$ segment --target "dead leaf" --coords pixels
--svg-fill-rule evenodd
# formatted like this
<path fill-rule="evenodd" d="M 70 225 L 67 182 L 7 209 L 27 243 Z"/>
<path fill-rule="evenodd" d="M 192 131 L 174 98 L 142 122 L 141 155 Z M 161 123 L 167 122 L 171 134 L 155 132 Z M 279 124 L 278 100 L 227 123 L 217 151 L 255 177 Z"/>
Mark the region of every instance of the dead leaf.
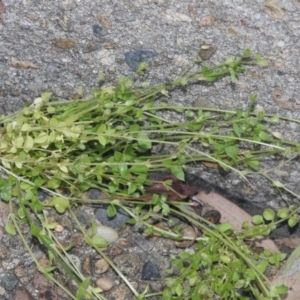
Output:
<path fill-rule="evenodd" d="M 221 22 L 219 20 L 212 16 L 206 16 L 204 17 L 200 20 L 198 24 L 200 27 L 207 26 L 219 26 Z"/>
<path fill-rule="evenodd" d="M 286 14 L 285 9 L 281 8 L 279 3 L 275 3 L 277 2 L 273 0 L 270 0 L 266 2 L 264 6 L 265 6 L 266 12 L 272 19 L 277 19 L 281 18 Z"/>
<path fill-rule="evenodd" d="M 193 20 L 188 16 L 184 14 L 179 13 L 170 11 L 171 10 L 168 10 L 162 13 L 163 18 L 164 18 L 169 21 L 175 21 L 190 22 Z"/>
<path fill-rule="evenodd" d="M 104 27 L 108 29 L 109 28 L 111 28 L 111 20 L 108 18 L 100 14 L 99 15 L 98 13 L 97 18 L 100 24 Z"/>
<path fill-rule="evenodd" d="M 147 200 L 145 199 L 151 200 L 153 194 L 156 194 L 161 195 L 165 194 L 168 196 L 168 200 L 171 201 L 181 201 L 190 197 L 196 194 L 197 194 L 198 190 L 196 187 L 187 185 L 182 181 L 177 178 L 173 175 L 167 175 L 169 176 L 164 176 L 161 180 L 161 182 L 157 182 L 153 183 L 150 187 L 146 189 L 146 194 L 143 198 L 143 200 Z M 167 186 L 167 185 L 163 183 L 168 180 L 171 180 L 171 185 Z"/>
<path fill-rule="evenodd" d="M 294 236 L 287 238 L 282 238 L 274 240 L 275 243 L 279 245 L 283 245 L 289 248 L 294 249 L 298 246 L 300 245 L 300 239 L 297 237 L 292 237 Z"/>
<path fill-rule="evenodd" d="M 14 67 L 19 68 L 29 68 L 38 69 L 39 67 L 39 66 L 31 62 L 27 61 L 22 61 L 15 59 L 17 58 L 12 57 L 11 61 L 11 65 Z"/>
<path fill-rule="evenodd" d="M 208 204 L 214 208 L 221 213 L 221 218 L 220 223 L 230 223 L 233 227 L 233 229 L 237 231 L 241 230 L 242 223 L 247 220 L 251 226 L 251 221 L 252 217 L 242 209 L 230 201 L 219 194 L 214 192 L 206 193 L 201 191 L 196 197 L 201 201 Z M 261 239 L 256 239 L 256 245 L 265 249 L 267 249 L 273 252 L 280 252 L 278 248 L 272 240 L 263 238 Z"/>
<path fill-rule="evenodd" d="M 53 45 L 59 48 L 67 50 L 75 47 L 75 43 L 72 40 L 68 39 L 61 38 L 57 38 L 52 41 Z"/>
<path fill-rule="evenodd" d="M 279 88 L 277 86 L 272 94 L 272 97 L 275 102 L 280 106 L 285 109 L 293 109 L 293 107 L 292 103 L 286 101 L 281 98 L 283 94 L 283 90 Z"/>

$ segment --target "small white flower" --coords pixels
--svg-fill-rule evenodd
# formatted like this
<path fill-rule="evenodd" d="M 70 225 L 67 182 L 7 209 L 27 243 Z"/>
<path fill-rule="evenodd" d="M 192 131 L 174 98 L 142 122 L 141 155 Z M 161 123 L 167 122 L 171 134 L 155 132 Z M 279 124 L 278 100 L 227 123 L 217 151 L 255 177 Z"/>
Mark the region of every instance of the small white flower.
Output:
<path fill-rule="evenodd" d="M 43 102 L 42 98 L 40 97 L 39 97 L 35 99 L 31 105 L 32 106 L 36 106 L 38 104 Z"/>

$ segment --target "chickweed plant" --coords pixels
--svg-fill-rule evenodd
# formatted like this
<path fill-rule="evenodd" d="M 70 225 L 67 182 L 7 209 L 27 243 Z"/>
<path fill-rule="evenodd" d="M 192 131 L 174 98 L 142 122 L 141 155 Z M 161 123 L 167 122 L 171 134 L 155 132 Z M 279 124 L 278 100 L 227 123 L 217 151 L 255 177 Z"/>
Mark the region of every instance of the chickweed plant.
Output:
<path fill-rule="evenodd" d="M 199 60 L 172 82 L 152 85 L 144 83 L 137 84 L 134 78 L 120 78 L 118 85 L 95 89 L 91 98 L 72 101 L 61 101 L 52 97 L 51 93 L 44 93 L 32 105 L 12 114 L 0 117 L 0 166 L 1 174 L 0 183 L 1 199 L 9 204 L 10 211 L 5 229 L 11 235 L 19 235 L 40 272 L 59 286 L 73 299 L 106 299 L 101 290 L 93 285 L 90 278 L 86 278 L 78 268 L 68 253 L 70 248 L 64 248 L 55 236 L 54 228 L 58 224 L 49 222 L 47 211 L 52 208 L 59 214 L 68 213 L 82 232 L 86 245 L 96 250 L 110 265 L 131 290 L 137 300 L 156 296 L 165 299 L 250 299 L 250 294 L 257 299 L 279 299 L 287 290 L 285 286 L 273 287 L 264 273 L 269 264 L 279 266 L 285 255 L 266 250 L 258 254 L 245 242 L 251 238 L 269 234 L 279 221 L 288 221 L 291 227 L 297 223 L 297 210 L 283 209 L 276 213 L 269 209 L 261 216 L 255 216 L 253 220 L 254 227 L 244 222 L 240 232 L 234 232 L 230 224 L 213 225 L 188 209 L 188 203 L 180 201 L 168 201 L 166 195 L 153 194 L 151 199 L 144 200 L 145 191 L 152 183 L 149 176 L 154 171 L 168 170 L 180 180 L 184 180 L 184 169 L 188 170 L 189 166 L 198 162 L 215 162 L 222 168 L 236 172 L 244 179 L 250 172 L 255 172 L 269 179 L 272 185 L 293 194 L 283 183 L 273 180 L 269 173 L 260 171 L 260 158 L 278 155 L 284 158 L 298 152 L 300 144 L 272 137 L 270 127 L 277 122 L 300 122 L 282 117 L 254 111 L 252 104 L 248 110 L 224 110 L 200 107 L 169 106 L 157 101 L 161 95 L 167 95 L 168 91 L 197 82 L 212 82 L 229 75 L 233 83 L 248 65 L 267 65 L 260 55 L 252 56 L 248 49 L 239 57 L 229 58 L 222 64 L 210 67 L 202 66 Z M 86 232 L 74 213 L 74 208 L 87 204 L 108 203 L 108 214 L 112 217 L 120 206 L 133 218 L 128 223 L 142 223 L 150 234 L 154 232 L 166 238 L 178 240 L 192 239 L 181 235 L 176 231 L 167 231 L 155 227 L 148 221 L 153 214 L 165 218 L 172 214 L 179 215 L 202 230 L 203 236 L 196 242 L 195 253 L 183 252 L 172 260 L 174 268 L 173 273 L 165 275 L 165 289 L 160 293 L 152 293 L 147 289 L 140 294 L 101 249 L 107 246 L 107 241 Z M 21 228 L 27 225 L 31 234 L 47 251 L 51 265 L 46 267 L 40 264 Z M 75 293 L 63 285 L 54 275 L 56 269 L 62 270 L 78 286 Z M 83 199 L 82 194 L 91 188 L 96 188 L 108 196 L 102 200 Z M 167 119 L 164 113 L 172 111 L 184 115 L 185 121 L 179 122 Z M 157 145 L 164 145 L 172 149 L 172 153 L 155 153 L 151 150 Z M 42 202 L 37 194 L 41 191 L 48 193 L 50 200 Z M 136 72 L 142 76 L 147 65 L 143 63 Z M 256 97 L 251 94 L 250 101 L 255 103 Z M 91 231 L 95 232 L 94 222 Z"/>

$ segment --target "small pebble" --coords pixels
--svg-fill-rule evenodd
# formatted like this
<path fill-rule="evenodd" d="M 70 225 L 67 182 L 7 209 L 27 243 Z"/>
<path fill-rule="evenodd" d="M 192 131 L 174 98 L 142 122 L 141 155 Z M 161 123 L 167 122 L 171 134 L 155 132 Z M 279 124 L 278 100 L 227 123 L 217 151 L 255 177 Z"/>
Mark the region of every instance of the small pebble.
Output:
<path fill-rule="evenodd" d="M 91 269 L 92 259 L 90 255 L 88 255 L 82 260 L 82 264 L 81 268 L 84 274 L 91 275 Z"/>
<path fill-rule="evenodd" d="M 154 280 L 161 277 L 158 266 L 157 266 L 150 261 L 147 261 L 143 266 L 141 278 L 143 279 L 141 280 Z"/>
<path fill-rule="evenodd" d="M 101 38 L 108 34 L 106 29 L 101 26 L 98 24 L 94 24 L 92 27 L 94 35 L 98 38 Z"/>
<path fill-rule="evenodd" d="M 56 231 L 54 232 L 62 232 L 64 229 L 64 227 L 59 224 L 56 225 L 54 230 Z"/>
<path fill-rule="evenodd" d="M 157 52 L 151 49 L 140 49 L 142 50 L 131 51 L 126 53 L 125 56 L 125 60 L 128 66 L 134 71 L 136 71 L 141 62 L 148 62 L 154 58 L 156 55 L 157 57 Z"/>
<path fill-rule="evenodd" d="M 122 272 L 127 275 L 137 274 L 139 271 L 141 267 L 139 256 L 133 253 L 128 253 L 126 254 L 122 254 L 114 258 L 114 261 L 117 266 L 120 270 Z"/>
<path fill-rule="evenodd" d="M 89 198 L 95 200 L 101 199 L 102 194 L 103 195 L 101 191 L 97 189 L 93 188 L 92 188 L 88 190 L 88 194 L 87 192 Z"/>
<path fill-rule="evenodd" d="M 17 285 L 19 281 L 17 277 L 13 274 L 9 273 L 5 273 L 0 279 L 0 283 L 4 289 L 6 289 L 8 291 L 13 291 Z"/>
<path fill-rule="evenodd" d="M 63 10 L 71 10 L 74 6 L 74 1 L 72 0 L 62 0 L 64 1 L 60 1 L 60 8 Z"/>
<path fill-rule="evenodd" d="M 2 245 L 0 245 L 0 259 L 3 259 L 7 257 L 7 255 L 8 251 L 6 247 Z"/>
<path fill-rule="evenodd" d="M 108 271 L 109 267 L 109 265 L 105 259 L 102 259 L 98 260 L 95 264 L 95 273 L 98 274 L 102 274 Z"/>
<path fill-rule="evenodd" d="M 110 227 L 102 225 L 98 225 L 97 227 L 97 231 L 95 235 L 96 236 L 100 237 L 104 239 L 109 243 L 111 243 L 115 241 L 119 238 L 118 233 L 117 231 Z M 87 232 L 89 234 L 93 233 L 92 232 L 90 228 Z"/>
<path fill-rule="evenodd" d="M 103 277 L 104 278 L 100 278 L 96 280 L 96 285 L 102 289 L 104 291 L 109 291 L 114 285 L 114 281 L 112 279 Z"/>
<path fill-rule="evenodd" d="M 217 47 L 214 46 L 210 44 L 202 44 L 198 53 L 198 55 L 201 59 L 205 61 L 209 59 L 210 59 L 211 56 L 217 51 Z"/>

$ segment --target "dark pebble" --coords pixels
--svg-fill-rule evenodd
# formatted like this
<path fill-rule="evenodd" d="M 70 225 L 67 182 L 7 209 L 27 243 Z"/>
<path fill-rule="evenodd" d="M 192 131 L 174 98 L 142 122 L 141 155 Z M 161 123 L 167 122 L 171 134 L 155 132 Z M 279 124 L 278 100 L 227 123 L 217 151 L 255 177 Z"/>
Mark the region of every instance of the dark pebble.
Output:
<path fill-rule="evenodd" d="M 7 274 L 2 275 L 0 279 L 0 282 L 4 289 L 8 290 L 9 291 L 13 291 L 17 285 L 19 281 L 17 277 L 13 274 L 9 273 L 5 273 Z"/>
<path fill-rule="evenodd" d="M 117 212 L 115 216 L 113 217 L 109 217 L 107 216 L 107 212 L 108 205 L 109 204 L 101 205 L 101 206 L 95 210 L 95 215 L 97 219 L 101 222 L 101 224 L 114 228 L 117 228 L 121 226 L 126 223 L 126 222 L 130 217 L 123 209 L 119 208 L 118 207 Z"/>
<path fill-rule="evenodd" d="M 88 195 L 89 199 L 98 200 L 101 198 L 102 192 L 99 190 L 95 188 L 92 188 L 88 190 Z"/>
<path fill-rule="evenodd" d="M 38 199 L 43 202 L 44 201 L 49 198 L 50 198 L 49 194 L 48 194 L 42 190 L 38 190 L 37 195 L 38 195 Z"/>
<path fill-rule="evenodd" d="M 154 280 L 161 277 L 160 274 L 158 267 L 150 261 L 147 261 L 143 266 L 142 270 L 142 274 L 141 276 L 142 280 Z"/>
<path fill-rule="evenodd" d="M 139 64 L 143 62 L 147 62 L 154 58 L 157 54 L 156 51 L 149 49 L 142 49 L 140 50 L 130 51 L 126 53 L 125 54 L 125 60 L 128 66 L 134 71 L 136 71 L 138 68 Z"/>
<path fill-rule="evenodd" d="M 279 70 L 277 71 L 277 75 L 282 76 L 286 74 L 282 71 L 280 70 Z"/>
<path fill-rule="evenodd" d="M 94 24 L 92 27 L 94 35 L 98 38 L 101 38 L 105 36 L 106 34 L 107 36 L 107 32 L 106 29 L 101 26 L 98 24 Z"/>

